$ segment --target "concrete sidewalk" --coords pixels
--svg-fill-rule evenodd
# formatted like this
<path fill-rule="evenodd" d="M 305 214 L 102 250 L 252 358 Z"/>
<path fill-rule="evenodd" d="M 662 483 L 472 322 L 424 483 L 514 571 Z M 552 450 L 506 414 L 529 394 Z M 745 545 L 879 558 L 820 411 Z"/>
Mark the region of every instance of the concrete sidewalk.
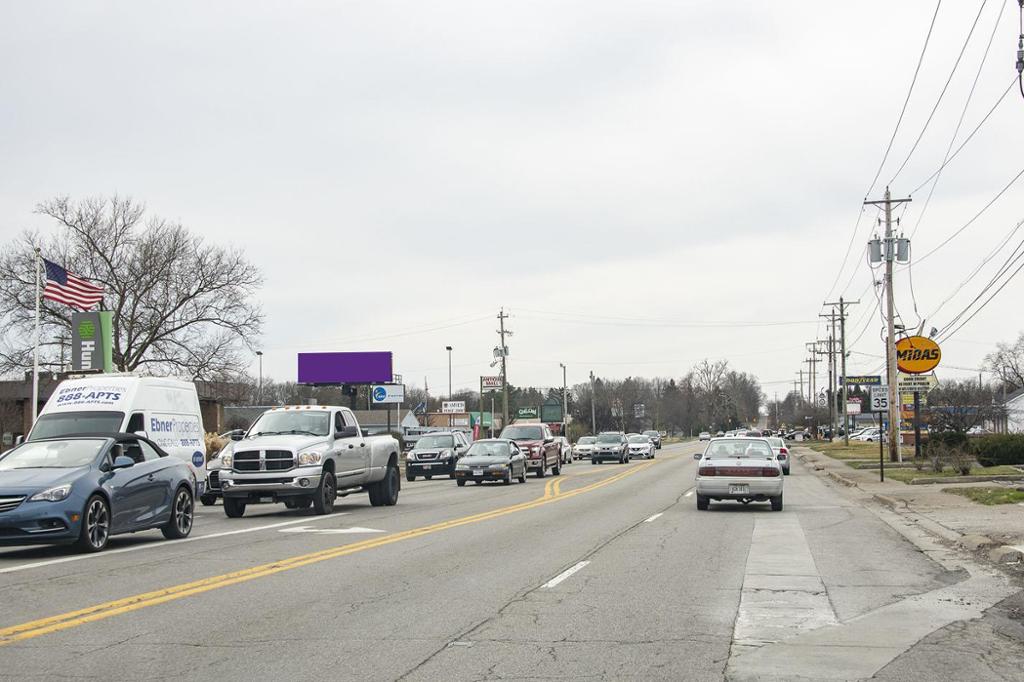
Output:
<path fill-rule="evenodd" d="M 898 512 L 911 513 L 924 520 L 931 531 L 976 551 L 1005 546 L 1013 547 L 1024 553 L 1024 504 L 1009 504 L 988 506 L 973 502 L 962 496 L 941 492 L 946 487 L 990 487 L 1008 484 L 993 482 L 958 484 L 912 485 L 887 478 L 884 483 L 880 482 L 878 469 L 853 469 L 842 462 L 814 450 L 813 443 L 793 447 L 794 454 L 806 466 L 843 485 L 857 488 L 873 496 L 876 501 Z"/>

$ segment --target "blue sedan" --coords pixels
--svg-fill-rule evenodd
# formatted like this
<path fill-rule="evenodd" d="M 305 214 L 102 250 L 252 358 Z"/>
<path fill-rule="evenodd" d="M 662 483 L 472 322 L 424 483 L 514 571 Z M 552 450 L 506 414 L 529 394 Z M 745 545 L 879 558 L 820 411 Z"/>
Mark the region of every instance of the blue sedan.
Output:
<path fill-rule="evenodd" d="M 195 479 L 187 464 L 169 455 L 151 441 L 135 434 L 105 434 L 99 435 L 68 436 L 27 442 L 0 456 L 0 546 L 16 546 L 32 544 L 75 544 L 81 551 L 96 552 L 104 550 L 111 535 L 159 528 L 167 539 L 180 539 L 190 535 L 194 514 Z"/>

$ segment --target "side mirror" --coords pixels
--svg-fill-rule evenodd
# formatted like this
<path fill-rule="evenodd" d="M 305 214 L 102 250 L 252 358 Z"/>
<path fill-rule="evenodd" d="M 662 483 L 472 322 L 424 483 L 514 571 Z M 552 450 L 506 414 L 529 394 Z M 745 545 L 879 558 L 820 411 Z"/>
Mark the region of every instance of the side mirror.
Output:
<path fill-rule="evenodd" d="M 354 426 L 346 426 L 340 430 L 335 433 L 335 438 L 350 438 L 359 436 L 359 432 L 358 427 Z"/>
<path fill-rule="evenodd" d="M 25 442 L 25 437 L 24 435 L 20 435 L 15 438 L 14 443 L 16 445 L 20 445 Z"/>
<path fill-rule="evenodd" d="M 235 441 L 239 441 L 243 440 L 246 432 L 240 431 L 234 433 L 230 435 L 230 440 Z"/>
<path fill-rule="evenodd" d="M 702 453 L 696 453 L 693 455 L 693 459 L 696 460 L 700 460 L 702 457 Z"/>
<path fill-rule="evenodd" d="M 148 435 L 146 431 L 142 430 L 138 430 L 140 431 L 135 431 L 134 434 L 135 435 L 148 439 Z"/>
<path fill-rule="evenodd" d="M 548 437 L 544 439 L 544 443 L 547 444 L 554 442 L 554 438 Z"/>
<path fill-rule="evenodd" d="M 113 470 L 128 468 L 134 466 L 135 462 L 132 458 L 124 455 L 116 457 L 113 463 Z"/>

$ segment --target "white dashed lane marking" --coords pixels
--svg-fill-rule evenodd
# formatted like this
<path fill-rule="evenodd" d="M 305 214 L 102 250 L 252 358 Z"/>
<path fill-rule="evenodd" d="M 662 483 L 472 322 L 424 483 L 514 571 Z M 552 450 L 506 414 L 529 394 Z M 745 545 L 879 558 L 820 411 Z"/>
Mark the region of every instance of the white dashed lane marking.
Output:
<path fill-rule="evenodd" d="M 543 585 L 542 584 L 542 589 L 549 589 L 554 587 L 584 568 L 591 562 L 588 561 L 582 561 L 556 576 Z"/>

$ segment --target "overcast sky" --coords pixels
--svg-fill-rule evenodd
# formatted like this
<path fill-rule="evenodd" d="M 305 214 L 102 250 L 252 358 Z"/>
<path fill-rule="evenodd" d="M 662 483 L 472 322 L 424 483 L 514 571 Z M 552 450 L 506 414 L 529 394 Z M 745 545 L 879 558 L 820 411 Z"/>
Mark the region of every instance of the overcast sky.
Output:
<path fill-rule="evenodd" d="M 935 5 L 931 0 L 767 3 L 602 1 L 430 2 L 4 2 L 0 9 L 0 243 L 26 228 L 55 229 L 31 211 L 37 202 L 55 195 L 130 195 L 214 241 L 242 246 L 265 273 L 265 374 L 294 380 L 297 351 L 392 350 L 405 381 L 447 392 L 446 344 L 454 346 L 454 388 L 471 387 L 489 370 L 500 305 L 511 313 L 509 380 L 516 384 L 559 385 L 564 361 L 570 383 L 583 381 L 592 368 L 599 376 L 681 376 L 701 357 L 722 358 L 760 378 L 769 397 L 791 388 L 809 341 L 824 333 L 816 318 L 827 295 L 861 299 L 850 320 L 854 352 L 883 354 L 863 250 L 877 213 L 865 212 L 849 260 L 831 293 L 864 198 L 897 121 Z M 942 176 L 924 215 L 930 184 L 916 191 L 902 223 L 920 257 L 962 226 L 1021 170 L 1024 100 L 1015 87 Z M 892 191 L 901 198 L 917 188 L 942 162 L 994 26 L 996 35 L 957 140 L 973 129 L 1015 76 L 1017 3 L 989 1 L 942 103 Z M 898 310 L 909 327 L 932 313 L 1024 216 L 1016 184 L 963 234 L 913 269 L 916 316 L 905 271 L 896 280 Z M 877 198 L 909 152 L 948 77 L 981 2 L 943 3 L 907 114 L 871 198 Z M 975 368 L 996 340 L 1013 340 L 1021 330 L 1022 276 L 944 346 L 944 365 Z M 999 256 L 925 324 L 941 327 L 971 300 L 1004 258 Z M 850 372 L 876 369 L 881 360 L 854 354 Z M 774 323 L 768 326 L 706 326 L 715 322 Z"/>

